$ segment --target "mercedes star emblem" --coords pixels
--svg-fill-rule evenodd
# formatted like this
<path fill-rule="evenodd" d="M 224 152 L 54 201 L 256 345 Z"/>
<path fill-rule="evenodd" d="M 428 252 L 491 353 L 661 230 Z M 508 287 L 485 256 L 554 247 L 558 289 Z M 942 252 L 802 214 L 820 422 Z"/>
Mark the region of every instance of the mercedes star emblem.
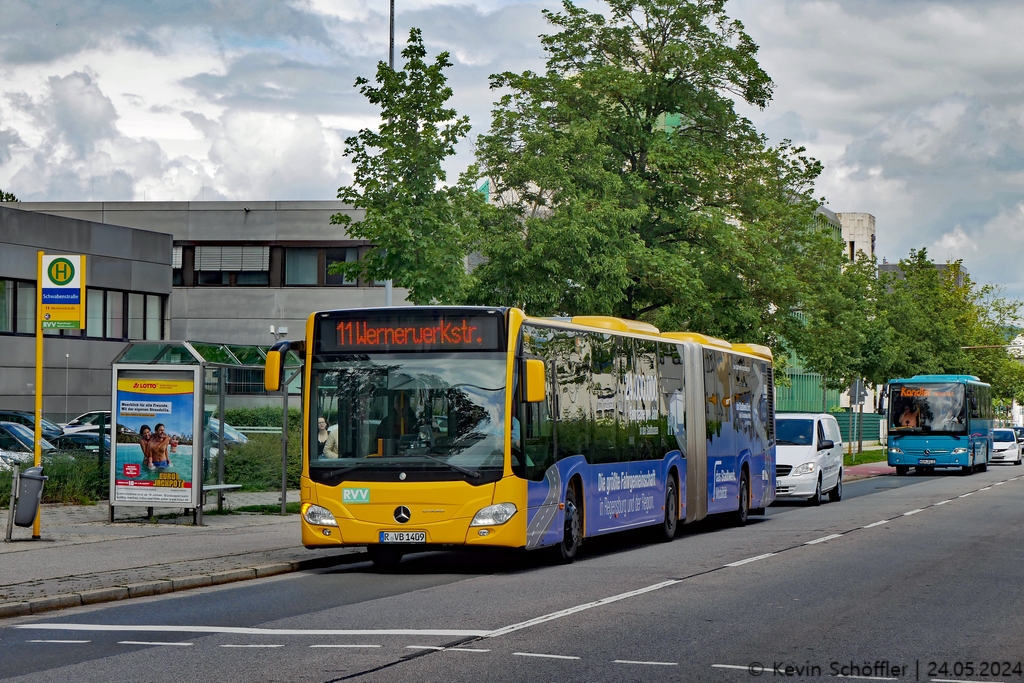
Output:
<path fill-rule="evenodd" d="M 925 449 L 923 452 L 924 455 L 930 455 L 930 451 L 929 449 Z"/>
<path fill-rule="evenodd" d="M 404 506 L 400 506 L 394 510 L 394 519 L 399 523 L 406 524 L 411 518 L 411 514 L 410 509 Z"/>

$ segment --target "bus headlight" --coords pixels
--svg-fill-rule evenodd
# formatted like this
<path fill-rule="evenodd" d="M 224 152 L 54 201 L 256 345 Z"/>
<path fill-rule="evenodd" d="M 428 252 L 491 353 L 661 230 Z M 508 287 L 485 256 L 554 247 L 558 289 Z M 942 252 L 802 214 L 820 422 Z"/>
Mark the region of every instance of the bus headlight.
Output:
<path fill-rule="evenodd" d="M 964 447 L 958 447 L 952 450 L 952 455 L 966 454 L 968 451 L 968 449 Z"/>
<path fill-rule="evenodd" d="M 482 526 L 494 526 L 501 525 L 510 520 L 517 510 L 516 506 L 512 503 L 501 503 L 485 507 L 478 511 L 471 522 L 471 527 Z"/>
<path fill-rule="evenodd" d="M 813 473 L 815 470 L 815 466 L 816 466 L 814 462 L 807 462 L 797 467 L 793 470 L 791 474 L 795 476 L 803 475 Z"/>
<path fill-rule="evenodd" d="M 893 454 L 897 454 L 902 455 L 903 451 L 898 447 L 893 446 L 889 448 L 889 452 Z"/>
<path fill-rule="evenodd" d="M 302 513 L 303 517 L 309 524 L 323 526 L 330 526 L 337 527 L 338 525 L 332 513 L 328 510 L 320 506 L 309 503 L 304 503 L 302 507 Z"/>

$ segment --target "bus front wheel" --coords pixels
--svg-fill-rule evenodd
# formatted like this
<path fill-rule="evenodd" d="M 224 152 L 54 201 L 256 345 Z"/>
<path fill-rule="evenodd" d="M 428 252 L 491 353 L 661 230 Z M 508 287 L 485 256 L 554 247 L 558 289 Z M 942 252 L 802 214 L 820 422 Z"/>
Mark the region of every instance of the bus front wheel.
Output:
<path fill-rule="evenodd" d="M 906 476 L 909 472 L 909 466 L 903 465 L 896 465 L 896 476 Z"/>
<path fill-rule="evenodd" d="M 966 466 L 962 466 L 961 471 L 964 476 L 968 476 L 972 474 L 974 470 L 973 465 L 968 465 Z"/>

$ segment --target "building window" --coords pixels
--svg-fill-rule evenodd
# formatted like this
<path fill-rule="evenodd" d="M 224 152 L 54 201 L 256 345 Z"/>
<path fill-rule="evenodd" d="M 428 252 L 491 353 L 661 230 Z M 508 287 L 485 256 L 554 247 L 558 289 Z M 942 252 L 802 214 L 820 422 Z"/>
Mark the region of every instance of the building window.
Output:
<path fill-rule="evenodd" d="M 332 265 L 339 263 L 350 263 L 358 261 L 358 248 L 326 248 L 325 285 L 344 285 L 353 286 L 357 284 L 355 279 L 342 274 L 331 274 Z"/>
<path fill-rule="evenodd" d="M 104 338 L 104 306 L 105 294 L 103 290 L 87 288 L 86 297 L 86 336 L 93 338 Z"/>
<path fill-rule="evenodd" d="M 35 334 L 36 299 L 35 282 L 17 282 L 17 320 L 16 331 L 20 333 Z"/>
<path fill-rule="evenodd" d="M 124 339 L 124 293 L 117 291 L 106 291 L 105 338 Z"/>
<path fill-rule="evenodd" d="M 319 250 L 312 248 L 286 248 L 285 253 L 285 264 L 284 283 L 289 286 L 306 285 L 318 285 L 318 272 Z"/>
<path fill-rule="evenodd" d="M 195 269 L 198 275 L 197 284 L 207 286 L 267 286 L 269 282 L 269 246 L 196 246 L 195 251 Z"/>
<path fill-rule="evenodd" d="M 182 246 L 174 246 L 172 254 L 172 286 L 182 286 Z"/>
<path fill-rule="evenodd" d="M 15 292 L 16 286 L 14 281 L 10 280 L 0 280 L 0 333 L 13 333 L 15 330 Z"/>
<path fill-rule="evenodd" d="M 158 340 L 163 338 L 163 303 L 162 298 L 158 295 L 146 295 L 145 328 L 145 338 L 148 340 Z"/>

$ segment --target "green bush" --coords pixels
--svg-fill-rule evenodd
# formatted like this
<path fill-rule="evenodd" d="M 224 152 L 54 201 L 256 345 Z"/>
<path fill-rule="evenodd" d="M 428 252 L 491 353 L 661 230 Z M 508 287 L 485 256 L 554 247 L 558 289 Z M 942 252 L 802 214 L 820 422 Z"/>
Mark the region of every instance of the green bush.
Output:
<path fill-rule="evenodd" d="M 247 443 L 228 448 L 225 453 L 225 482 L 231 484 L 240 484 L 245 491 L 273 490 L 280 488 L 281 476 L 281 442 L 279 434 L 249 434 Z M 301 460 L 302 434 L 300 429 L 289 430 L 287 480 L 289 488 L 298 487 L 302 464 Z M 280 417 L 281 411 L 276 413 Z"/>
<path fill-rule="evenodd" d="M 74 457 L 58 454 L 46 458 L 43 463 L 43 474 L 48 477 L 43 490 L 43 503 L 52 503 L 90 505 L 95 504 L 97 500 L 106 497 L 108 469 L 104 468 L 101 472 L 95 456 L 82 456 Z M 6 509 L 9 505 L 10 494 L 13 472 L 4 470 L 0 475 L 0 508 Z M 23 465 L 22 470 L 31 465 L 30 462 Z"/>
<path fill-rule="evenodd" d="M 280 405 L 261 405 L 263 406 L 233 408 L 225 410 L 225 422 L 234 427 L 280 427 L 282 423 L 282 409 Z M 301 429 L 301 411 L 297 408 L 289 408 L 289 433 L 295 430 Z"/>

